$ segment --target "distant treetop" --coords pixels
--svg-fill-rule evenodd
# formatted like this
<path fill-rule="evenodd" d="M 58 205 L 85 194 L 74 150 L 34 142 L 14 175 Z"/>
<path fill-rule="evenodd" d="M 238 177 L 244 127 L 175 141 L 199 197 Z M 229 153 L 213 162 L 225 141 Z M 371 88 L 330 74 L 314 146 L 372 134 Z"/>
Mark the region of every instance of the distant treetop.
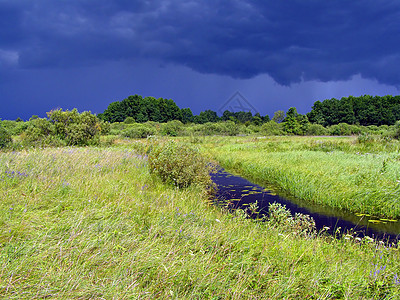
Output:
<path fill-rule="evenodd" d="M 312 109 L 307 115 L 310 122 L 319 124 L 326 126 L 342 123 L 353 124 L 358 124 L 366 126 L 371 125 L 393 125 L 398 120 L 400 120 L 400 96 L 393 96 L 389 95 L 381 97 L 382 96 L 377 96 L 363 95 L 365 96 L 355 97 L 351 96 L 342 98 L 339 100 L 334 98 L 321 101 L 316 101 L 312 107 Z"/>

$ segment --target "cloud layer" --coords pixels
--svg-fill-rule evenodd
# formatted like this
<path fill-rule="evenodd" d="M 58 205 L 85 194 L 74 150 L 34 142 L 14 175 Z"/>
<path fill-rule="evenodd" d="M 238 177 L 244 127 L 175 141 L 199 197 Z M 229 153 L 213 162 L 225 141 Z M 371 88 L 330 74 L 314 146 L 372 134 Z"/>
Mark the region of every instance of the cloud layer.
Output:
<path fill-rule="evenodd" d="M 64 68 L 95 65 L 110 61 L 136 61 L 146 58 L 164 63 L 186 66 L 200 73 L 224 75 L 239 79 L 251 78 L 261 74 L 268 74 L 281 85 L 288 85 L 302 81 L 316 80 L 325 82 L 349 79 L 356 74 L 390 85 L 400 86 L 400 73 L 398 69 L 400 62 L 400 2 L 387 0 L 377 1 L 318 1 L 288 0 L 284 1 L 266 0 L 201 0 L 185 1 L 171 0 L 141 1 L 117 0 L 74 0 L 64 1 L 44 0 L 30 1 L 0 0 L 0 67 L 4 73 L 10 69 Z"/>

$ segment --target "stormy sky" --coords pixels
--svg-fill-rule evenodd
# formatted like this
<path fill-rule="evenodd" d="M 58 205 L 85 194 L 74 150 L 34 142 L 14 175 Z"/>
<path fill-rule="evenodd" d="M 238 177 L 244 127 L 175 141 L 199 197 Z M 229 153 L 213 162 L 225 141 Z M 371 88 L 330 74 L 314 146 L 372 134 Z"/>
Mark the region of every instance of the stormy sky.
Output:
<path fill-rule="evenodd" d="M 120 0 L 0 0 L 0 119 L 28 118 L 33 115 L 45 116 L 45 112 L 55 108 L 89 110 L 95 113 L 102 113 L 112 101 L 118 101 L 135 94 L 172 99 L 182 108 L 190 107 L 195 114 L 208 108 L 218 112 L 231 96 L 238 92 L 263 115 L 295 106 L 301 114 L 308 112 L 315 100 L 365 95 L 398 95 L 400 85 L 400 1 L 382 1 L 259 0 L 218 0 L 188 1 L 166 0 L 150 1 Z"/>

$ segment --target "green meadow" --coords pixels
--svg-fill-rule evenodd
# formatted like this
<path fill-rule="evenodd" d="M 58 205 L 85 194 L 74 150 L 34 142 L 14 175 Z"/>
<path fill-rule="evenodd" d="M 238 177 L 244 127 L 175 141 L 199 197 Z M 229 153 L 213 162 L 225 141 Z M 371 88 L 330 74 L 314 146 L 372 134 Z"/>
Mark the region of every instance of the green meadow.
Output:
<path fill-rule="evenodd" d="M 236 137 L 204 138 L 202 144 L 223 167 L 252 179 L 262 184 L 274 186 L 299 199 L 350 211 L 351 212 L 395 219 L 400 219 L 400 144 L 397 140 L 381 141 L 364 141 L 356 137 L 293 137 Z"/>
<path fill-rule="evenodd" d="M 148 146 L 144 142 L 127 139 L 106 147 L 62 147 L 0 152 L 0 296 L 5 299 L 292 299 L 395 299 L 400 297 L 400 258 L 398 245 L 389 245 L 366 238 L 360 239 L 349 235 L 336 238 L 320 232 L 305 236 L 269 220 L 263 222 L 247 219 L 243 212 L 229 213 L 223 208 L 211 205 L 209 188 L 194 183 L 184 188 L 165 181 L 149 168 Z M 399 167 L 396 154 L 398 144 L 376 146 L 358 143 L 350 138 L 306 138 L 286 137 L 260 138 L 238 137 L 202 137 L 195 140 L 186 137 L 180 147 L 196 144 L 224 166 L 241 174 L 277 185 L 298 197 L 335 206 L 396 218 L 400 215 L 396 194 Z"/>

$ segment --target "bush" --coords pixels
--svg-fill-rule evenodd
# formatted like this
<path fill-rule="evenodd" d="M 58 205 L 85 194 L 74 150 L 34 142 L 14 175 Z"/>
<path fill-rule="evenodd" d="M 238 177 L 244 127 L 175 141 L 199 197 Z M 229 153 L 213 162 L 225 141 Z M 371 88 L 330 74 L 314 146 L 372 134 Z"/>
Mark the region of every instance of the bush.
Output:
<path fill-rule="evenodd" d="M 3 120 L 1 123 L 2 127 L 8 131 L 8 132 L 11 136 L 15 135 L 19 135 L 27 129 L 29 125 L 29 122 L 16 121 L 8 120 Z"/>
<path fill-rule="evenodd" d="M 9 134 L 7 130 L 0 125 L 0 148 L 4 148 L 12 144 L 12 138 L 10 134 Z"/>
<path fill-rule="evenodd" d="M 361 129 L 359 126 L 355 125 L 350 125 L 346 123 L 341 123 L 339 124 L 330 126 L 328 129 L 330 135 L 341 136 L 347 136 L 355 134 L 360 134 L 362 130 Z"/>
<path fill-rule="evenodd" d="M 121 135 L 125 137 L 132 138 L 145 138 L 151 135 L 155 135 L 158 131 L 152 126 L 140 123 L 134 123 L 136 124 L 131 124 L 123 131 Z"/>
<path fill-rule="evenodd" d="M 77 145 L 81 146 L 86 145 L 95 145 L 99 144 L 99 136 L 97 132 L 93 132 L 92 133 L 91 128 L 88 124 L 84 123 L 74 123 L 70 125 L 66 128 L 66 132 L 65 139 L 68 145 Z"/>
<path fill-rule="evenodd" d="M 274 121 L 270 121 L 268 122 L 263 124 L 261 128 L 260 133 L 264 134 L 268 136 L 277 135 L 282 135 L 284 134 L 282 124 L 278 123 L 277 123 Z"/>
<path fill-rule="evenodd" d="M 29 122 L 29 126 L 25 132 L 21 134 L 21 140 L 23 145 L 28 146 L 60 146 L 64 144 L 55 134 L 56 130 L 54 125 L 46 119 L 42 118 L 33 119 Z"/>
<path fill-rule="evenodd" d="M 99 137 L 102 132 L 105 133 L 109 132 L 110 127 L 108 123 L 102 122 L 94 115 L 89 112 L 78 113 L 77 109 L 63 111 L 59 109 L 47 113 L 49 119 L 39 118 L 32 119 L 29 123 L 29 128 L 20 136 L 24 145 L 43 146 L 80 145 L 97 145 L 100 141 Z"/>
<path fill-rule="evenodd" d="M 400 120 L 396 122 L 392 129 L 392 137 L 396 139 L 400 139 Z"/>
<path fill-rule="evenodd" d="M 357 143 L 362 144 L 371 144 L 375 142 L 376 142 L 376 136 L 367 133 L 363 133 L 359 135 L 358 135 L 357 139 Z"/>
<path fill-rule="evenodd" d="M 328 130 L 326 128 L 319 124 L 310 124 L 308 127 L 306 133 L 305 131 L 305 135 L 314 136 L 323 136 L 328 134 Z"/>
<path fill-rule="evenodd" d="M 100 131 L 101 135 L 109 135 L 111 130 L 111 124 L 109 122 L 100 120 Z"/>
<path fill-rule="evenodd" d="M 183 125 L 184 124 L 180 121 L 178 120 L 175 120 L 164 123 L 161 126 L 161 133 L 162 135 L 171 136 L 177 136 L 181 133 Z"/>
<path fill-rule="evenodd" d="M 157 142 L 151 145 L 148 152 L 148 159 L 150 172 L 160 177 L 162 181 L 172 184 L 180 188 L 184 188 L 193 184 L 201 186 L 209 191 L 213 191 L 213 183 L 210 176 L 210 173 L 213 169 L 211 165 L 200 153 L 198 149 L 190 146 L 172 141 L 164 143 Z"/>
<path fill-rule="evenodd" d="M 128 117 L 124 120 L 124 124 L 134 124 L 135 123 L 135 119 L 132 117 Z"/>
<path fill-rule="evenodd" d="M 113 145 L 116 140 L 116 136 L 112 135 L 105 135 L 100 138 L 100 145 L 104 146 L 108 146 Z"/>
<path fill-rule="evenodd" d="M 125 130 L 127 126 L 122 122 L 116 122 L 112 123 L 108 123 L 110 124 L 110 129 L 109 134 L 114 135 L 120 135 Z"/>
<path fill-rule="evenodd" d="M 222 123 L 221 124 L 223 133 L 226 135 L 230 136 L 234 136 L 238 134 L 239 134 L 239 126 L 234 122 L 230 120 L 229 120 Z"/>
<path fill-rule="evenodd" d="M 63 111 L 60 109 L 54 110 L 47 113 L 50 123 L 54 125 L 55 133 L 59 139 L 66 141 L 68 145 L 95 145 L 99 144 L 99 136 L 103 128 L 106 134 L 109 129 L 109 125 L 104 122 L 100 122 L 96 115 L 91 114 L 91 112 L 87 111 L 80 113 L 76 109 Z"/>

